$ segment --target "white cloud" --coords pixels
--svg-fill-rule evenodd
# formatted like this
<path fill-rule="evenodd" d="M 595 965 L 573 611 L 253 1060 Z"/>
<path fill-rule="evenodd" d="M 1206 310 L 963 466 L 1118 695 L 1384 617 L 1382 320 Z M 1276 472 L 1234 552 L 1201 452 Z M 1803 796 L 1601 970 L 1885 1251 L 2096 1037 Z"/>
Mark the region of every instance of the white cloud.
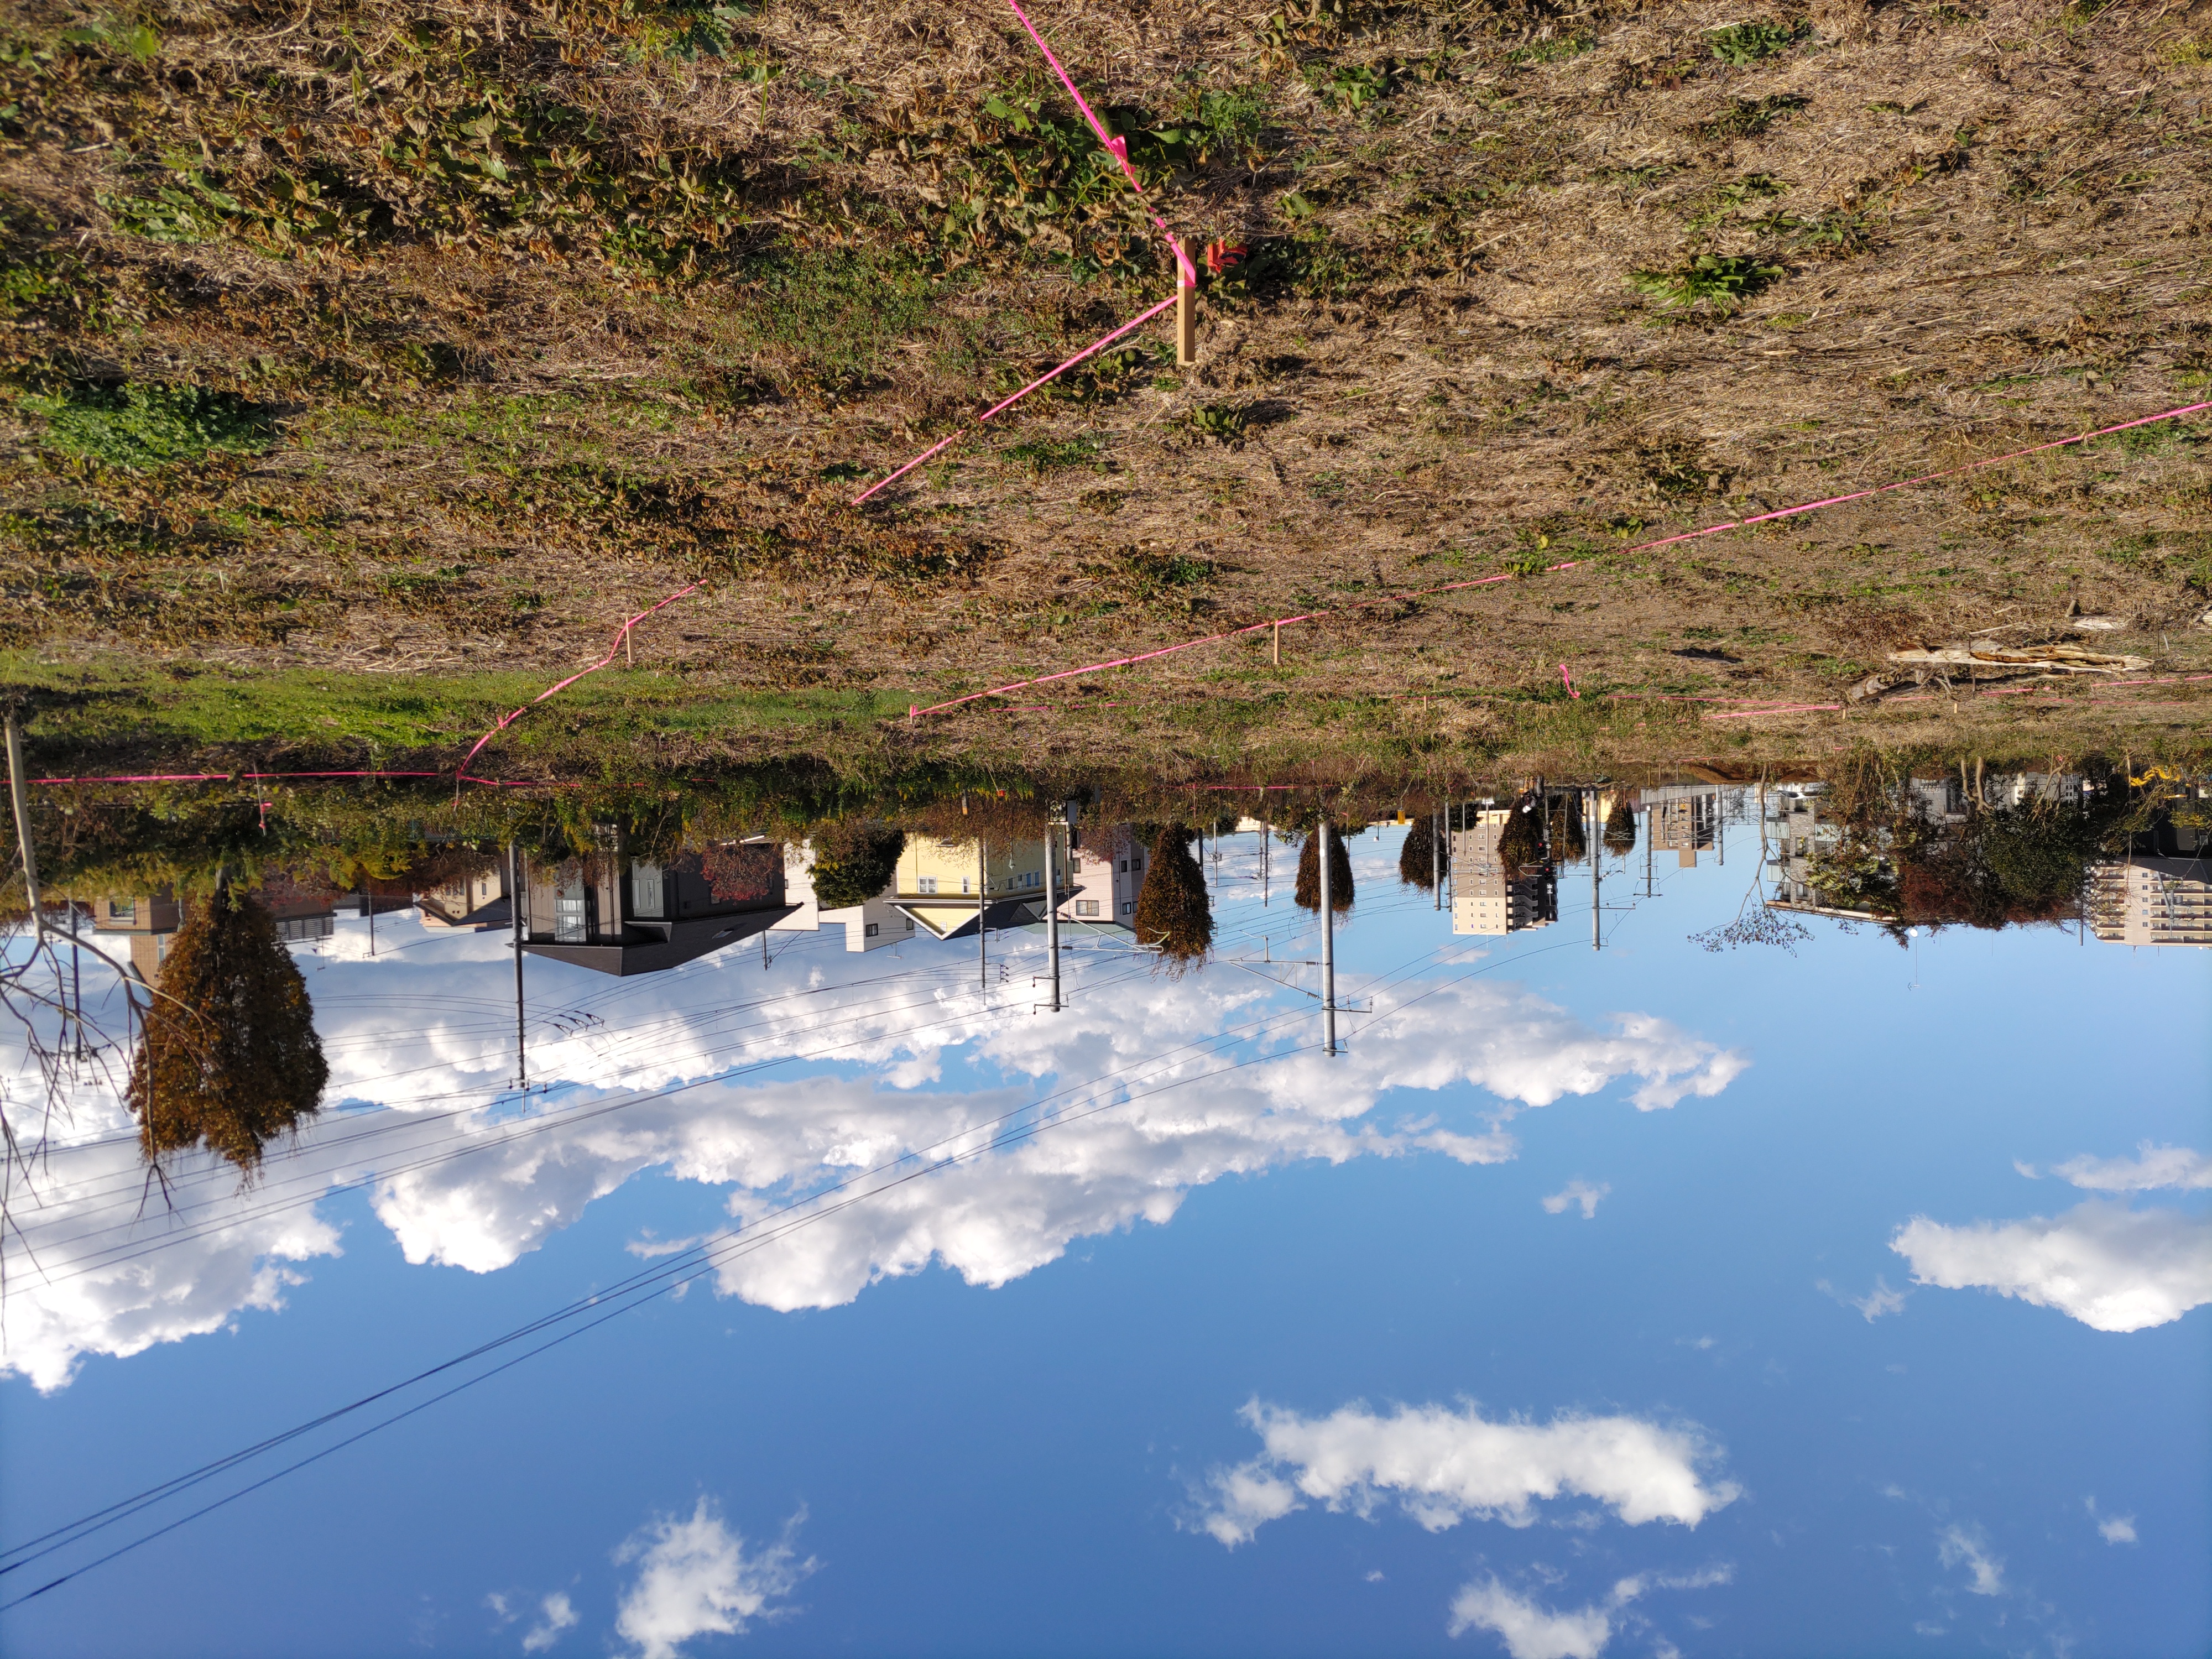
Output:
<path fill-rule="evenodd" d="M 2001 1595 L 2004 1590 L 2002 1574 L 2004 1562 L 1990 1550 L 1986 1540 L 1978 1528 L 1954 1523 L 1937 1534 L 1939 1559 L 1945 1567 L 1966 1566 L 1972 1581 L 1966 1587 L 1973 1594 L 1987 1596 Z"/>
<path fill-rule="evenodd" d="M 2063 1311 L 2098 1330 L 2128 1333 L 2169 1322 L 2212 1298 L 2212 1221 L 2166 1210 L 2135 1211 L 2108 1200 L 2091 1200 L 2056 1218 L 1954 1227 L 1917 1217 L 1896 1232 L 1890 1247 L 1910 1261 L 1916 1283 L 1948 1288 L 1982 1288 Z"/>
<path fill-rule="evenodd" d="M 1593 1218 L 1599 1201 L 1611 1192 L 1609 1182 L 1593 1187 L 1577 1177 L 1558 1193 L 1541 1199 L 1542 1208 L 1550 1214 L 1561 1214 L 1571 1205 L 1579 1204 L 1584 1219 Z"/>
<path fill-rule="evenodd" d="M 530 963 L 532 1007 L 596 1011 L 534 1030 L 530 1070 L 551 1089 L 532 1124 L 483 1109 L 513 1066 L 511 1028 L 483 1011 L 486 979 L 510 985 L 507 945 L 491 935 L 428 933 L 410 917 L 378 918 L 381 956 L 368 960 L 341 920 L 339 949 L 302 955 L 332 1072 L 331 1111 L 276 1154 L 253 1190 L 206 1159 L 180 1161 L 190 1228 L 153 1205 L 141 1219 L 131 1116 L 111 1091 L 85 1091 L 38 1195 L 19 1212 L 40 1265 L 82 1267 L 86 1237 L 118 1255 L 89 1272 L 9 1273 L 3 1367 L 58 1389 L 86 1354 L 122 1355 L 222 1328 L 243 1310 L 279 1308 L 300 1263 L 338 1251 L 339 1234 L 311 1207 L 333 1185 L 360 1182 L 407 1260 L 489 1272 L 508 1265 L 645 1170 L 726 1188 L 739 1219 L 876 1164 L 956 1140 L 977 1146 L 989 1120 L 1065 1079 L 1108 1079 L 1065 1097 L 1053 1132 L 839 1211 L 722 1268 L 717 1288 L 776 1310 L 840 1305 L 877 1280 L 944 1263 L 978 1285 L 999 1285 L 1057 1259 L 1076 1239 L 1170 1218 L 1194 1188 L 1297 1162 L 1437 1152 L 1472 1165 L 1507 1161 L 1518 1149 L 1504 1125 L 1516 1114 L 1627 1081 L 1641 1109 L 1719 1092 L 1748 1062 L 1654 1018 L 1626 1014 L 1596 1030 L 1517 985 L 1486 980 L 1429 980 L 1379 991 L 1347 1054 L 1333 1061 L 1295 1050 L 1302 1028 L 1265 1030 L 1234 1055 L 1270 1062 L 1223 1073 L 1221 1054 L 1182 1048 L 1270 1012 L 1306 1006 L 1227 969 L 1090 993 L 1081 970 L 1070 973 L 1073 1006 L 1056 1019 L 1012 1019 L 969 983 L 972 956 L 934 945 L 848 957 L 836 933 L 801 937 L 766 970 L 753 957 L 707 957 L 668 974 L 615 983 L 557 963 Z M 718 1079 L 732 1067 L 818 1055 L 835 1045 L 840 1072 L 748 1087 Z M 1373 1109 L 1411 1091 L 1455 1115 L 1389 1128 Z M 0 1077 L 20 1068 L 21 1041 L 0 1033 Z M 1031 945 L 1009 941 L 1017 982 Z"/>
<path fill-rule="evenodd" d="M 556 1644 L 561 1634 L 580 1623 L 580 1617 L 566 1593 L 556 1592 L 544 1596 L 540 1606 L 540 1621 L 523 1635 L 522 1646 L 526 1653 L 536 1653 L 548 1650 Z"/>
<path fill-rule="evenodd" d="M 2109 1545 L 2136 1544 L 2138 1540 L 2134 1516 L 2099 1516 L 2095 1498 L 2092 1496 L 2085 1499 L 2085 1507 L 2100 1534 Z"/>
<path fill-rule="evenodd" d="M 702 1495 L 690 1519 L 659 1516 L 615 1552 L 617 1564 L 639 1563 L 638 1575 L 621 1598 L 616 1631 L 641 1659 L 676 1659 L 685 1642 L 703 1634 L 741 1634 L 751 1620 L 775 1618 L 789 1609 L 779 1605 L 818 1564 L 812 1558 L 797 1561 L 791 1540 L 805 1511 L 792 1516 L 776 1544 L 748 1553 L 742 1536 L 728 1528 L 711 1502 Z"/>
<path fill-rule="evenodd" d="M 1514 1593 L 1493 1578 L 1463 1587 L 1451 1604 L 1450 1635 L 1456 1637 L 1471 1629 L 1486 1629 L 1499 1636 L 1512 1659 L 1598 1659 L 1613 1633 L 1611 1620 L 1604 1609 L 1590 1605 L 1570 1613 L 1555 1613 Z"/>
<path fill-rule="evenodd" d="M 1426 1529 L 1437 1532 L 1469 1518 L 1499 1520 L 1518 1528 L 1534 1523 L 1534 1501 L 1571 1494 L 1595 1499 L 1631 1525 L 1663 1519 L 1692 1527 L 1741 1494 L 1732 1481 L 1706 1481 L 1699 1468 L 1719 1455 L 1692 1425 L 1665 1426 L 1633 1418 L 1560 1415 L 1547 1425 L 1485 1419 L 1476 1407 L 1402 1407 L 1385 1418 L 1357 1403 L 1317 1419 L 1254 1401 L 1240 1414 L 1261 1436 L 1261 1455 L 1209 1476 L 1194 1524 L 1231 1548 L 1251 1540 L 1258 1527 L 1313 1502 L 1366 1516 L 1390 1499 Z"/>
<path fill-rule="evenodd" d="M 2188 1190 L 2212 1188 L 2212 1156 L 2184 1147 L 2157 1145 L 2147 1140 L 2139 1144 L 2136 1159 L 2098 1159 L 2084 1154 L 2052 1168 L 2051 1173 L 2082 1189 L 2120 1193 L 2172 1188 Z"/>
<path fill-rule="evenodd" d="M 1888 1287 L 1884 1278 L 1878 1274 L 1873 1289 L 1864 1297 L 1853 1297 L 1838 1291 L 1827 1279 L 1816 1280 L 1816 1288 L 1845 1305 L 1856 1310 L 1869 1323 L 1884 1316 L 1902 1311 L 1910 1292 Z"/>
<path fill-rule="evenodd" d="M 1610 1640 L 1614 1627 L 1612 1614 L 1655 1588 L 1700 1589 L 1733 1582 L 1733 1566 L 1723 1565 L 1688 1575 L 1644 1574 L 1618 1580 L 1606 1602 L 1565 1613 L 1554 1612 L 1508 1589 L 1495 1577 L 1464 1586 L 1452 1602 L 1449 1633 L 1455 1638 L 1472 1627 L 1490 1630 L 1500 1637 L 1512 1659 L 1595 1659 Z M 1661 1656 L 1678 1652 L 1662 1637 L 1654 1650 Z"/>

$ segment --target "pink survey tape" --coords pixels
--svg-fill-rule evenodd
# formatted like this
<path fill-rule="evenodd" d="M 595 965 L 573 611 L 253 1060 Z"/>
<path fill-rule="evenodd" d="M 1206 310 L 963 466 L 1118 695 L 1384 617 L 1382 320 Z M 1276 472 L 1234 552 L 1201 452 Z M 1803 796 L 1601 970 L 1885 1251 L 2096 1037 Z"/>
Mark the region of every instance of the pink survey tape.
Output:
<path fill-rule="evenodd" d="M 1633 544 L 1616 550 L 1623 554 L 1650 550 L 1793 517 L 1951 477 L 2130 429 L 2212 410 L 2212 401 L 2204 401 L 1909 478 Z M 924 708 L 910 704 L 909 719 L 939 713 L 1032 686 L 1127 666 L 1261 631 L 1316 620 L 1338 613 L 1318 610 L 1258 623 L 1202 636 L 1176 645 L 1012 683 Z M 1511 574 L 1502 574 L 1408 591 L 1357 603 L 1346 609 L 1359 609 L 1518 580 Z M 1576 568 L 1588 561 L 1565 561 L 1545 568 L 1544 574 Z"/>
<path fill-rule="evenodd" d="M 974 427 L 980 426 L 1034 391 L 1053 380 L 1176 303 L 1172 295 L 1099 339 L 981 414 L 973 422 L 960 428 L 854 498 L 850 505 L 856 507 L 922 465 L 966 434 Z"/>
<path fill-rule="evenodd" d="M 1177 296 L 1171 296 L 1096 341 L 1054 368 L 1029 384 L 854 498 L 850 504 L 856 507 L 1000 413 L 1175 304 Z M 1103 146 L 1114 156 L 1132 190 L 1142 199 L 1145 196 L 1142 184 L 1128 159 L 1127 140 L 1110 133 L 1016 0 L 1008 0 L 1011 9 L 1066 90 Z M 1147 205 L 1146 214 L 1172 250 L 1177 265 L 1179 288 L 1195 289 L 1197 272 L 1187 252 L 1162 217 Z"/>
<path fill-rule="evenodd" d="M 604 658 L 544 690 L 529 703 L 513 710 L 478 739 L 460 764 L 456 776 L 456 795 L 467 776 L 467 768 L 491 739 L 532 706 L 544 702 L 581 679 L 611 665 L 634 629 L 641 622 L 703 586 L 696 580 L 629 618 L 621 626 Z"/>

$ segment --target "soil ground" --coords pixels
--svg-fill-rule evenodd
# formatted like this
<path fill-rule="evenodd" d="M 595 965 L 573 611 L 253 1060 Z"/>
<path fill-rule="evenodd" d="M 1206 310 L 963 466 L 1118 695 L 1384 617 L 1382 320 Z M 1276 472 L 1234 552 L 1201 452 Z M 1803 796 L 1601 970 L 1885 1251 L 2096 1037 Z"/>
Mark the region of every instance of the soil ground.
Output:
<path fill-rule="evenodd" d="M 1253 752 L 1364 724 L 1399 744 L 1534 751 L 1558 741 L 1765 745 L 1737 729 L 1791 724 L 1800 746 L 2011 729 L 2024 747 L 2201 733 L 2212 665 L 2212 422 L 2203 415 L 1761 527 L 1642 553 L 1646 538 L 1958 465 L 2212 396 L 2212 7 L 1853 4 L 1745 16 L 1722 6 L 1064 5 L 1036 15 L 1187 241 L 1245 250 L 1203 293 L 1197 364 L 1176 368 L 1164 320 L 856 509 L 848 498 L 1001 393 L 1170 290 L 1161 246 L 1009 15 L 988 5 L 505 3 L 321 12 L 174 3 L 124 15 L 19 7 L 0 69 L 6 378 L 0 397 L 5 639 L 18 683 L 119 688 L 185 722 L 199 673 L 288 741 L 447 742 L 510 692 L 596 659 L 622 613 L 704 582 L 640 630 L 616 705 L 665 712 L 653 738 L 743 750 L 853 726 L 897 744 L 904 706 L 1315 608 L 1272 662 L 1266 634 L 1013 700 L 1048 712 L 963 715 L 932 740 L 1041 753 Z M 2091 702 L 2080 685 L 2030 696 L 1747 720 L 1568 708 L 1560 664 L 1583 693 L 1834 702 L 1893 648 L 1981 630 L 2140 653 L 2176 684 Z M 1565 559 L 1577 568 L 1425 599 L 1390 594 Z M 412 739 L 354 716 L 412 698 Z"/>

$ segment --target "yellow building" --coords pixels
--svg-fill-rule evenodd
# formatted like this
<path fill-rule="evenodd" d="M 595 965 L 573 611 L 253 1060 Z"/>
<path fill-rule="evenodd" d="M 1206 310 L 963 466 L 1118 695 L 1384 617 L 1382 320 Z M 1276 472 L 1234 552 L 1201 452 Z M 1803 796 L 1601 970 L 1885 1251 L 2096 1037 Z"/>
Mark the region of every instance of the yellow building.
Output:
<path fill-rule="evenodd" d="M 1046 842 L 1040 838 L 989 844 L 979 839 L 943 840 L 923 835 L 909 835 L 898 862 L 890 900 L 898 910 L 934 937 L 944 939 L 973 933 L 979 918 L 991 927 L 1023 925 L 1042 918 L 1046 895 Z M 1054 882 L 1063 898 L 1071 890 L 1070 872 L 1064 849 L 1054 846 Z"/>

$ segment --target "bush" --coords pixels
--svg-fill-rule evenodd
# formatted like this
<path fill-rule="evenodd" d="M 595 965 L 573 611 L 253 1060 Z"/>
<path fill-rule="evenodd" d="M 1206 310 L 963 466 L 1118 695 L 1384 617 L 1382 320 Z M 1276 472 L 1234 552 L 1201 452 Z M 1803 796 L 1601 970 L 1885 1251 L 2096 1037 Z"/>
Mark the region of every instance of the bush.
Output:
<path fill-rule="evenodd" d="M 1353 878 L 1343 834 L 1340 832 L 1330 835 L 1330 897 L 1332 911 L 1341 913 L 1351 909 L 1354 896 Z M 1293 897 L 1299 907 L 1319 913 L 1321 902 L 1320 888 L 1319 832 L 1307 838 L 1300 857 Z"/>
<path fill-rule="evenodd" d="M 269 448 L 275 431 L 270 412 L 233 394 L 194 386 L 134 386 L 73 387 L 58 397 L 25 396 L 20 406 L 47 421 L 46 441 L 51 447 L 109 466 L 143 471 L 172 463 L 200 461 L 212 450 L 257 454 Z"/>
<path fill-rule="evenodd" d="M 1180 823 L 1163 827 L 1154 840 L 1134 914 L 1133 927 L 1139 943 L 1158 949 L 1164 957 L 1180 965 L 1200 960 L 1212 945 L 1213 925 L 1203 872 L 1188 848 L 1193 832 Z"/>
<path fill-rule="evenodd" d="M 848 908 L 878 896 L 891 880 L 905 842 L 904 832 L 873 819 L 833 825 L 814 836 L 813 885 L 820 906 L 826 909 Z"/>

